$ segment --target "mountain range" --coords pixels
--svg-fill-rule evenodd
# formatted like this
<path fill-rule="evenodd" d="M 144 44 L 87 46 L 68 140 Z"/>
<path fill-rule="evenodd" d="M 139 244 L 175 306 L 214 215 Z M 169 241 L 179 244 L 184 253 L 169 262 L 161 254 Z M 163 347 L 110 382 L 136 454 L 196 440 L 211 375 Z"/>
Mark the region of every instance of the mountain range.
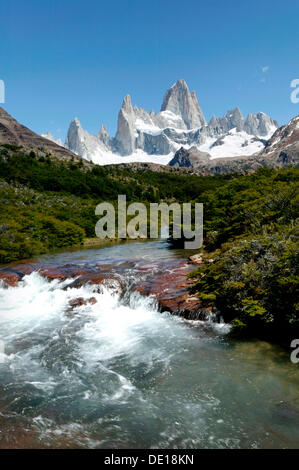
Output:
<path fill-rule="evenodd" d="M 291 120 L 288 124 L 277 129 L 269 140 L 265 144 L 264 148 L 258 153 L 253 155 L 225 158 L 210 159 L 209 154 L 202 152 L 195 146 L 188 149 L 182 148 L 176 152 L 173 158 L 168 165 L 175 168 L 190 168 L 194 169 L 201 174 L 211 174 L 248 173 L 252 171 L 256 171 L 259 167 L 287 167 L 291 165 L 298 166 L 299 162 L 299 115 Z"/>
<path fill-rule="evenodd" d="M 238 108 L 228 111 L 223 117 L 217 118 L 213 116 L 207 124 L 198 102 L 195 92 L 190 92 L 186 83 L 180 79 L 165 94 L 160 113 L 155 114 L 152 110 L 149 114 L 143 109 L 132 105 L 129 94 L 125 97 L 118 118 L 118 128 L 115 137 L 110 137 L 104 124 L 97 135 L 90 134 L 82 128 L 80 121 L 76 118 L 71 122 L 65 143 L 58 141 L 50 134 L 39 135 L 18 122 L 0 107 L 0 146 L 10 145 L 22 147 L 28 150 L 33 150 L 39 155 L 54 155 L 60 158 L 81 161 L 90 166 L 90 162 L 103 165 L 120 164 L 129 165 L 132 171 L 139 168 L 150 168 L 156 171 L 182 171 L 205 175 L 206 174 L 248 173 L 257 169 L 261 166 L 274 167 L 299 166 L 299 116 L 295 117 L 286 125 L 278 128 L 278 123 L 263 113 L 249 114 L 245 119 Z"/>
<path fill-rule="evenodd" d="M 150 162 L 167 164 L 180 148 L 188 149 L 195 146 L 198 150 L 209 154 L 210 158 L 218 158 L 245 155 L 251 155 L 261 151 L 269 139 L 278 127 L 278 123 L 262 112 L 251 114 L 244 118 L 238 106 L 230 111 L 220 118 L 214 116 L 207 122 L 201 109 L 195 91 L 190 92 L 186 82 L 181 78 L 165 92 L 160 112 L 156 113 L 153 110 L 149 113 L 141 107 L 133 106 L 130 95 L 125 96 L 118 117 L 117 131 L 115 137 L 110 136 L 104 124 L 97 134 L 93 135 L 84 130 L 78 118 L 74 119 L 70 124 L 64 146 L 71 151 L 87 160 L 100 164 L 131 162 Z M 42 136 L 61 145 L 61 141 L 56 141 L 49 133 Z"/>

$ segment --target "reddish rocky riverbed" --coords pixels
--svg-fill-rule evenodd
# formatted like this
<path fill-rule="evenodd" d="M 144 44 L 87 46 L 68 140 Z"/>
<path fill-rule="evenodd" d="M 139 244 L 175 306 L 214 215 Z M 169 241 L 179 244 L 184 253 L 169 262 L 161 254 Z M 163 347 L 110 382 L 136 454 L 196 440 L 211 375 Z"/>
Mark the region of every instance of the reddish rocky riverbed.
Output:
<path fill-rule="evenodd" d="M 200 302 L 197 296 L 190 293 L 190 288 L 194 280 L 188 279 L 188 274 L 196 267 L 187 259 L 175 258 L 171 260 L 157 260 L 150 262 L 146 259 L 141 258 L 116 263 L 112 260 L 103 264 L 94 262 L 89 260 L 85 263 L 80 262 L 80 267 L 75 263 L 59 264 L 52 262 L 25 262 L 4 267 L 0 271 L 0 278 L 6 285 L 16 287 L 25 275 L 29 275 L 34 272 L 38 272 L 43 277 L 49 280 L 57 280 L 62 282 L 69 278 L 74 280 L 70 286 L 78 287 L 87 284 L 101 285 L 112 279 L 117 284 L 119 293 L 129 286 L 123 279 L 127 272 L 134 273 L 135 280 L 131 278 L 130 289 L 146 296 L 151 295 L 155 297 L 159 305 L 160 310 L 182 315 L 187 318 L 199 318 L 201 310 Z M 76 302 L 80 304 L 80 299 Z"/>

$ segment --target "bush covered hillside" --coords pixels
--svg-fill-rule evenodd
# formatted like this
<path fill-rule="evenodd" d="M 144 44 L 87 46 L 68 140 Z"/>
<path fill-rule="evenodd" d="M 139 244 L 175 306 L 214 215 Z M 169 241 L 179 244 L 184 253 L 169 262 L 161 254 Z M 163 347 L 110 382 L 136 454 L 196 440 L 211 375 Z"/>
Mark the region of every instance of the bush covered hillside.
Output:
<path fill-rule="evenodd" d="M 250 176 L 235 178 L 218 190 L 204 193 L 205 219 L 205 254 L 207 263 L 190 275 L 196 279 L 192 290 L 197 293 L 204 306 L 216 306 L 227 321 L 232 321 L 235 332 L 246 334 L 258 333 L 264 337 L 268 336 L 282 342 L 299 336 L 298 271 L 298 170 L 293 169 L 276 171 L 264 169 Z"/>

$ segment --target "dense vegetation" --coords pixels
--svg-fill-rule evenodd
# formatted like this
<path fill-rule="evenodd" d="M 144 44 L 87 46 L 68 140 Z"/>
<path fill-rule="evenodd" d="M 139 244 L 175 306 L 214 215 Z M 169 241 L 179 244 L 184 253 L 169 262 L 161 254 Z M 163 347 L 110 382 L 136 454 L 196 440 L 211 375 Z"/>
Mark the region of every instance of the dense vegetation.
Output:
<path fill-rule="evenodd" d="M 64 161 L 48 156 L 37 156 L 33 151 L 26 155 L 22 150 L 11 152 L 7 149 L 1 149 L 0 154 L 0 177 L 6 181 L 13 184 L 17 183 L 40 192 L 48 191 L 63 194 L 72 194 L 82 198 L 110 201 L 116 200 L 119 194 L 126 194 L 128 201 L 144 201 L 155 202 L 174 199 L 181 201 L 188 201 L 207 189 L 216 188 L 231 177 L 211 177 L 199 178 L 194 175 L 180 175 L 168 173 L 162 173 L 145 170 L 134 172 L 127 168 L 105 167 L 91 164 L 87 166 L 81 161 Z"/>
<path fill-rule="evenodd" d="M 217 178 L 213 177 L 201 178 L 193 176 L 157 173 L 147 170 L 132 172 L 128 169 L 111 168 L 85 164 L 81 161 L 64 161 L 48 156 L 38 156 L 34 152 L 24 153 L 20 147 L 4 146 L 0 152 L 0 212 L 1 216 L 0 231 L 0 264 L 43 253 L 53 249 L 82 243 L 85 237 L 94 237 L 97 218 L 94 212 L 97 204 L 102 201 L 115 202 L 119 194 L 126 194 L 128 201 L 136 201 L 153 202 L 178 200 L 187 201 L 208 189 L 213 190 L 226 182 L 227 178 Z"/>
<path fill-rule="evenodd" d="M 97 218 L 94 213 L 95 207 L 101 201 L 116 201 L 118 194 L 126 194 L 128 201 L 161 202 L 159 201 L 204 202 L 204 246 L 202 251 L 207 262 L 193 273 L 194 281 L 193 291 L 197 293 L 205 307 L 216 306 L 227 321 L 232 321 L 237 332 L 248 334 L 259 332 L 264 336 L 285 338 L 299 330 L 298 298 L 298 259 L 296 250 L 298 245 L 296 218 L 298 213 L 298 170 L 292 168 L 280 170 L 264 169 L 247 176 L 203 177 L 187 174 L 159 173 L 147 170 L 132 171 L 128 169 L 113 167 L 101 167 L 74 161 L 63 161 L 50 157 L 24 153 L 21 149 L 8 147 L 0 150 L 0 211 L 1 215 L 0 232 L 0 264 L 46 252 L 54 248 L 82 243 L 85 237 L 95 237 L 94 229 Z M 182 241 L 172 240 L 175 245 Z"/>
<path fill-rule="evenodd" d="M 193 291 L 198 293 L 204 306 L 216 306 L 227 321 L 232 321 L 235 332 L 250 335 L 259 333 L 262 337 L 270 337 L 282 342 L 299 336 L 298 273 L 298 225 L 296 219 L 298 215 L 298 169 L 276 170 L 263 169 L 250 176 L 236 178 L 217 190 L 204 194 L 205 224 L 204 255 L 208 262 L 191 274 L 195 280 Z"/>

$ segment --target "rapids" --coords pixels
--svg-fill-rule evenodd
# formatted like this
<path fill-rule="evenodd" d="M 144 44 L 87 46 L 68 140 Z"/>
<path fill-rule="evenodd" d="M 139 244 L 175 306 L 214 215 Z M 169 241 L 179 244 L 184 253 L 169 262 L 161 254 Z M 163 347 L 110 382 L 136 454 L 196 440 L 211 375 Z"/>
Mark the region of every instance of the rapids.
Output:
<path fill-rule="evenodd" d="M 75 284 L 73 278 L 49 280 L 42 276 L 38 269 L 24 276 L 16 288 L 0 283 L 0 338 L 6 348 L 0 356 L 0 448 L 28 447 L 85 448 L 299 448 L 299 366 L 291 363 L 288 354 L 280 348 L 261 341 L 233 341 L 226 338 L 230 325 L 199 321 L 188 321 L 167 312 L 161 313 L 154 296 L 143 296 L 129 287 L 148 274 L 141 268 L 145 263 L 154 274 L 161 264 L 177 262 L 185 256 L 183 252 L 168 249 L 165 242 L 120 244 L 107 248 L 55 254 L 41 257 L 38 261 L 40 268 L 46 263 L 67 263 L 80 267 L 97 263 L 113 267 L 113 279 L 108 275 L 103 284 Z M 125 287 L 120 291 L 115 275 Z M 76 303 L 77 298 L 87 302 Z"/>

